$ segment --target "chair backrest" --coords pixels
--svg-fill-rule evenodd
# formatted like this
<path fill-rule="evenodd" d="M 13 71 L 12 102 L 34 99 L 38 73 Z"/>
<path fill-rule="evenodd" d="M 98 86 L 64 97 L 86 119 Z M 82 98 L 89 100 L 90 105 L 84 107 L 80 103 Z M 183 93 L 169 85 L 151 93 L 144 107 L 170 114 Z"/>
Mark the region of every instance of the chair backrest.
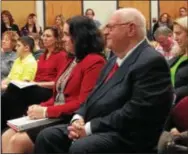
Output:
<path fill-rule="evenodd" d="M 178 103 L 177 104 L 172 110 L 172 113 L 171 113 L 174 124 L 178 127 L 176 128 L 183 131 L 188 130 L 188 96 L 184 98 Z"/>

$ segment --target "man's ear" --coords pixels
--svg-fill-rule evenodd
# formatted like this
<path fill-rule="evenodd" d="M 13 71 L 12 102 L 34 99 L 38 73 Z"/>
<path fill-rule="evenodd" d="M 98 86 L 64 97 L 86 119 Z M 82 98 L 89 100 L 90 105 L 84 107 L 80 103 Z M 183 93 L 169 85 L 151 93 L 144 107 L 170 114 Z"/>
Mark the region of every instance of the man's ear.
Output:
<path fill-rule="evenodd" d="M 30 48 L 27 44 L 25 47 L 25 51 L 26 51 L 30 52 Z"/>
<path fill-rule="evenodd" d="M 129 36 L 131 37 L 135 35 L 136 31 L 136 25 L 134 24 L 130 24 L 128 35 Z"/>

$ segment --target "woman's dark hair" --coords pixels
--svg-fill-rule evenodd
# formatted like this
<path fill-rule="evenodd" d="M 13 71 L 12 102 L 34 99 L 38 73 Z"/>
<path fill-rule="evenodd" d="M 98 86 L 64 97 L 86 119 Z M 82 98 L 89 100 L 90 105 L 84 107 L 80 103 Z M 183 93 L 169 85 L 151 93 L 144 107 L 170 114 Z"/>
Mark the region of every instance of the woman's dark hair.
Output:
<path fill-rule="evenodd" d="M 160 15 L 159 21 L 161 21 L 163 16 L 166 14 L 167 16 L 167 23 L 168 25 L 172 25 L 171 17 L 168 13 L 164 13 Z"/>
<path fill-rule="evenodd" d="M 90 11 L 91 11 L 93 16 L 95 16 L 95 13 L 93 9 L 89 8 L 85 11 L 85 16 L 89 10 Z"/>
<path fill-rule="evenodd" d="M 13 25 L 14 21 L 12 14 L 7 10 L 3 10 L 1 13 L 1 18 L 2 20 L 2 16 L 5 15 L 8 17 L 10 24 L 11 25 Z"/>
<path fill-rule="evenodd" d="M 69 26 L 69 32 L 72 39 L 73 43 L 75 47 L 75 55 L 78 60 L 82 60 L 84 57 L 90 53 L 102 53 L 102 52 L 104 48 L 104 39 L 101 32 L 100 31 L 96 26 L 93 20 L 88 18 L 89 17 L 81 16 L 74 16 L 66 21 L 66 22 Z"/>
<path fill-rule="evenodd" d="M 35 48 L 34 39 L 28 36 L 24 36 L 22 37 L 21 37 L 17 40 L 20 41 L 23 45 L 28 46 L 29 46 L 30 50 L 30 52 L 33 52 L 34 46 Z"/>
<path fill-rule="evenodd" d="M 47 27 L 44 29 L 44 33 L 46 30 L 51 30 L 53 34 L 53 35 L 56 39 L 55 50 L 55 52 L 61 52 L 59 51 L 64 50 L 64 48 L 63 44 L 62 39 L 57 28 L 53 26 L 51 27 Z"/>

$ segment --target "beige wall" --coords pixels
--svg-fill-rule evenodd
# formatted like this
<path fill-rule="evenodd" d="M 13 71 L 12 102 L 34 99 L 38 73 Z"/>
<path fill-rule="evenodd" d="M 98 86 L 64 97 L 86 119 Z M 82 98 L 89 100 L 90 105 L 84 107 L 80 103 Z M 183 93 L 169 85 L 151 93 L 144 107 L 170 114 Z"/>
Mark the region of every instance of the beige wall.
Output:
<path fill-rule="evenodd" d="M 92 8 L 95 12 L 95 18 L 100 21 L 102 25 L 106 24 L 107 21 L 111 14 L 116 10 L 117 2 L 115 1 L 91 1 L 87 0 L 83 2 L 84 8 L 84 12 L 85 14 L 85 10 L 88 8 Z"/>

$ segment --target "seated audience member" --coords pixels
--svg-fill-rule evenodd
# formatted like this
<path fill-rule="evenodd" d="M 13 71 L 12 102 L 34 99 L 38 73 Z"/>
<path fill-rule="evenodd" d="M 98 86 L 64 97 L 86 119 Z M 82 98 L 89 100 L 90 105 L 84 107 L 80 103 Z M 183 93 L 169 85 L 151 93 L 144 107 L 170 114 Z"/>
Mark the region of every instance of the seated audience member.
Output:
<path fill-rule="evenodd" d="M 31 51 L 33 50 L 34 46 L 34 41 L 32 38 L 28 37 L 20 37 L 17 42 L 16 49 L 18 57 L 13 64 L 13 65 L 9 74 L 1 83 L 1 89 L 4 90 L 6 89 L 9 84 L 11 80 L 27 81 L 31 81 L 34 80 L 37 68 L 37 63 L 31 53 L 32 53 Z"/>
<path fill-rule="evenodd" d="M 52 98 L 46 102 L 41 103 L 41 105 L 34 105 L 28 108 L 28 116 L 32 119 L 38 119 L 47 117 L 50 118 L 64 117 L 64 122 L 68 122 L 71 120 L 64 116 L 71 116 L 73 112 L 79 108 L 81 104 L 85 101 L 88 95 L 92 90 L 95 84 L 101 70 L 105 64 L 105 60 L 101 54 L 102 50 L 103 52 L 104 44 L 103 37 L 97 28 L 95 24 L 91 19 L 81 16 L 76 16 L 66 21 L 64 25 L 63 32 L 64 32 L 63 39 L 67 53 L 67 60 L 57 78 L 56 84 L 54 88 L 54 94 Z M 33 151 L 33 148 L 36 137 L 42 128 L 32 129 L 26 132 L 21 133 L 17 133 L 11 129 L 7 130 L 3 135 L 3 152 L 22 153 L 28 153 Z"/>
<path fill-rule="evenodd" d="M 158 21 L 154 24 L 153 29 L 153 36 L 154 38 L 154 34 L 157 29 L 162 26 L 165 26 L 172 30 L 173 28 L 173 26 L 170 15 L 167 13 L 163 13 L 160 17 Z"/>
<path fill-rule="evenodd" d="M 35 47 L 33 52 L 33 56 L 34 56 L 36 60 L 38 60 L 40 56 L 44 53 L 44 49 L 41 49 L 40 46 L 41 38 L 40 40 L 40 35 L 36 33 L 30 33 L 29 36 L 33 38 L 35 43 Z"/>
<path fill-rule="evenodd" d="M 93 9 L 90 8 L 86 10 L 85 15 L 86 16 L 91 19 L 94 20 L 95 23 L 98 28 L 102 25 L 101 24 L 98 20 L 94 19 L 95 13 Z"/>
<path fill-rule="evenodd" d="M 60 48 L 59 42 L 60 36 L 59 38 L 58 30 L 55 28 L 49 27 L 45 29 L 45 30 L 42 38 L 45 49 L 44 48 L 45 51 L 43 55 L 39 58 L 37 70 L 36 75 L 34 81 L 36 84 L 36 86 L 25 88 L 27 89 L 20 89 L 16 87 L 14 87 L 11 83 L 8 87 L 8 88 L 5 93 L 1 96 L 1 100 L 3 112 L 2 119 L 2 129 L 6 128 L 6 124 L 7 120 L 23 116 L 24 112 L 26 112 L 29 105 L 36 104 L 40 104 L 40 102 L 43 102 L 47 100 L 51 97 L 52 97 L 55 80 L 59 72 L 61 71 L 62 65 L 64 65 L 65 61 L 66 52 Z M 17 103 L 15 109 L 15 103 Z"/>
<path fill-rule="evenodd" d="M 25 26 L 21 28 L 21 35 L 23 36 L 27 36 L 31 33 L 36 33 L 40 35 L 42 34 L 42 28 L 38 25 L 37 20 L 37 18 L 35 14 L 33 13 L 32 13 L 28 15 L 27 22 Z"/>
<path fill-rule="evenodd" d="M 15 49 L 17 41 L 17 40 L 19 37 L 17 33 L 13 31 L 8 31 L 4 32 L 4 33 L 2 37 L 2 43 L 1 60 L 1 77 L 2 81 L 5 77 L 7 77 L 11 69 L 13 63 L 17 56 L 16 55 Z"/>
<path fill-rule="evenodd" d="M 19 36 L 20 34 L 19 28 L 15 23 L 14 25 L 14 20 L 11 14 L 8 10 L 3 10 L 1 13 L 1 20 L 2 18 L 1 25 L 1 35 L 6 31 L 16 31 Z"/>
<path fill-rule="evenodd" d="M 171 85 L 169 68 L 164 58 L 149 45 L 146 40 L 146 24 L 145 19 L 141 12 L 133 8 L 126 8 L 118 10 L 113 14 L 105 28 L 105 33 L 107 41 L 107 47 L 111 49 L 115 55 L 107 64 L 104 68 L 98 81 L 94 89 L 85 102 L 75 113 L 70 124 L 51 127 L 44 130 L 37 137 L 35 145 L 35 153 L 76 153 L 80 154 L 87 153 L 147 153 L 151 152 L 156 145 L 172 103 L 173 97 L 173 90 Z M 6 143 L 4 146 L 8 146 Z"/>
<path fill-rule="evenodd" d="M 174 40 L 173 38 L 173 34 L 172 30 L 167 27 L 159 27 L 155 32 L 154 34 L 155 40 L 161 45 L 156 48 L 154 48 L 164 56 L 166 60 L 169 60 L 173 58 L 175 53 L 177 52 L 179 46 L 178 45 Z"/>
<path fill-rule="evenodd" d="M 169 153 L 167 154 L 174 153 L 188 153 L 188 96 L 184 98 L 172 109 L 172 110 L 165 126 L 165 130 L 161 136 L 158 145 L 158 152 L 161 153 Z"/>
<path fill-rule="evenodd" d="M 63 31 L 64 19 L 63 15 L 59 14 L 61 15 L 57 15 L 55 18 L 55 26 L 58 30 L 59 33 L 62 38 L 63 36 Z"/>
<path fill-rule="evenodd" d="M 169 62 L 171 70 L 171 77 L 172 83 L 175 89 L 176 97 L 176 103 L 181 99 L 186 96 L 188 96 L 188 56 L 188 24 L 187 26 L 188 20 L 188 16 L 177 19 L 174 23 L 174 32 L 175 42 L 176 40 L 180 48 L 179 53 L 178 51 L 177 56 L 170 60 Z"/>
<path fill-rule="evenodd" d="M 184 7 L 180 7 L 179 10 L 179 16 L 182 17 L 188 16 L 187 10 L 188 9 Z"/>

